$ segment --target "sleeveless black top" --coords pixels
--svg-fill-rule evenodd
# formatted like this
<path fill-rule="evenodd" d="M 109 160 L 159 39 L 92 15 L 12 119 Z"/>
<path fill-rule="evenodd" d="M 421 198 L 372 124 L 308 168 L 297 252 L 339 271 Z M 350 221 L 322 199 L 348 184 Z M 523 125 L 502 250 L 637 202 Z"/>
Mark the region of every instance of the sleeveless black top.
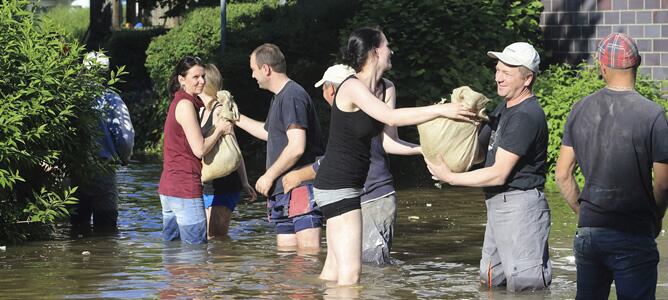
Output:
<path fill-rule="evenodd" d="M 223 193 L 240 192 L 242 188 L 241 187 L 241 181 L 238 172 L 235 171 L 224 177 L 214 179 L 213 181 L 207 182 L 203 182 L 203 186 L 202 193 L 208 195 L 219 195 Z M 210 113 L 205 123 L 202 127 L 202 133 L 204 137 L 214 126 L 213 121 L 213 112 L 220 104 L 216 103 L 216 105 L 212 109 L 212 113 Z M 200 120 L 203 117 L 205 109 L 202 109 L 199 116 Z"/>
<path fill-rule="evenodd" d="M 319 189 L 328 190 L 347 188 L 362 188 L 366 179 L 370 163 L 370 155 L 371 139 L 382 131 L 384 124 L 374 119 L 361 110 L 353 112 L 344 112 L 338 109 L 336 103 L 337 91 L 333 99 L 328 143 L 325 156 L 321 162 L 315 179 L 314 186 Z M 340 86 L 347 80 L 355 76 L 352 75 L 342 82 Z"/>

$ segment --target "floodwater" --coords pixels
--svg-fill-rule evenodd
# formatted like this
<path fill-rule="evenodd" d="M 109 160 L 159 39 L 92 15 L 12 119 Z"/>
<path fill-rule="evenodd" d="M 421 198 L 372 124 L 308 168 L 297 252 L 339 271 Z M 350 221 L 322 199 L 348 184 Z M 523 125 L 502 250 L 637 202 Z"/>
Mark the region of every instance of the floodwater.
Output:
<path fill-rule="evenodd" d="M 340 288 L 317 279 L 325 257 L 325 249 L 318 256 L 277 251 L 272 227 L 265 221 L 265 202 L 240 203 L 234 216 L 229 239 L 211 242 L 202 246 L 182 246 L 179 242 L 163 243 L 160 236 L 161 214 L 157 193 L 160 165 L 143 163 L 123 168 L 118 173 L 120 194 L 120 233 L 114 236 L 70 237 L 66 226 L 60 227 L 54 240 L 7 247 L 6 251 L 0 252 L 0 298 L 41 299 L 159 298 L 170 299 L 346 299 L 350 298 L 373 299 L 573 299 L 575 292 L 575 268 L 571 245 L 575 227 L 575 217 L 557 195 L 548 195 L 552 210 L 553 222 L 550 238 L 550 249 L 554 270 L 552 286 L 546 291 L 512 294 L 500 289 L 489 290 L 479 287 L 477 274 L 485 223 L 485 207 L 480 189 L 447 187 L 442 190 L 430 187 L 419 189 L 401 189 L 398 194 L 399 206 L 393 254 L 395 264 L 383 267 L 364 265 L 360 286 Z M 657 240 L 661 254 L 657 299 L 668 299 L 668 237 L 662 235 Z"/>

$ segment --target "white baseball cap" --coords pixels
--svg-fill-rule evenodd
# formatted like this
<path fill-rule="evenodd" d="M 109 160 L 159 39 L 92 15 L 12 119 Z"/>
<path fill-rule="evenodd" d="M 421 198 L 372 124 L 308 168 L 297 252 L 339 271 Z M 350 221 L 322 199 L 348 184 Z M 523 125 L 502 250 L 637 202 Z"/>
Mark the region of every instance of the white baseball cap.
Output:
<path fill-rule="evenodd" d="M 108 69 L 110 64 L 109 59 L 109 57 L 103 53 L 101 52 L 93 51 L 86 54 L 83 60 L 83 63 L 86 68 L 90 69 L 92 66 L 97 65 L 104 69 Z"/>
<path fill-rule="evenodd" d="M 490 51 L 486 53 L 489 57 L 497 59 L 506 64 L 512 66 L 523 66 L 535 73 L 539 71 L 540 57 L 532 45 L 525 42 L 517 42 L 508 46 L 501 52 L 496 52 Z"/>
<path fill-rule="evenodd" d="M 338 64 L 329 67 L 325 72 L 321 80 L 315 83 L 314 87 L 319 87 L 323 85 L 327 81 L 337 84 L 339 84 L 351 75 L 355 74 L 355 70 L 349 66 L 342 64 Z"/>

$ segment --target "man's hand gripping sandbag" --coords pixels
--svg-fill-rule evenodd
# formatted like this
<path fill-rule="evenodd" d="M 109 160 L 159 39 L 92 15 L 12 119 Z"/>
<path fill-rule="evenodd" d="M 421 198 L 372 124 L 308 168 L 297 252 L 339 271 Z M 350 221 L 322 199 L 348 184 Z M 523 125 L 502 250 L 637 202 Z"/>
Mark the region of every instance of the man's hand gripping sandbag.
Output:
<path fill-rule="evenodd" d="M 441 155 L 444 161 L 453 172 L 463 172 L 468 170 L 472 165 L 483 161 L 483 151 L 480 151 L 478 144 L 478 132 L 481 126 L 472 123 L 457 121 L 441 117 L 425 123 L 418 125 L 418 129 L 420 138 L 420 142 L 424 156 L 430 161 L 438 161 L 437 155 Z M 477 113 L 478 118 L 482 120 L 488 120 L 487 116 L 485 112 L 485 106 L 490 100 L 483 95 L 474 91 L 466 85 L 453 90 L 451 98 L 452 103 L 461 103 L 465 108 Z M 444 103 L 447 99 L 443 98 L 440 103 Z"/>

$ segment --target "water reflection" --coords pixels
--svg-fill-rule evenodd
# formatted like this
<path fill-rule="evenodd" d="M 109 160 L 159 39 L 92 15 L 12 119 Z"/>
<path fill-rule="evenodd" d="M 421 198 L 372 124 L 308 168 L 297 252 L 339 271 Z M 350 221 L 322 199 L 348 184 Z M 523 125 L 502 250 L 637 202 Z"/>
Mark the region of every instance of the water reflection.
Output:
<path fill-rule="evenodd" d="M 444 188 L 402 189 L 399 193 L 399 208 L 393 252 L 394 265 L 381 267 L 364 265 L 360 285 L 342 288 L 317 279 L 325 257 L 325 249 L 316 255 L 303 255 L 292 252 L 277 252 L 273 229 L 266 221 L 264 202 L 241 203 L 234 215 L 229 238 L 198 246 L 162 242 L 160 235 L 161 223 L 160 204 L 156 193 L 160 167 L 156 164 L 130 165 L 119 171 L 119 190 L 121 194 L 119 222 L 120 234 L 113 236 L 93 236 L 71 239 L 66 227 L 60 228 L 55 240 L 11 247 L 0 253 L 0 290 L 3 296 L 28 299 L 55 298 L 97 299 L 102 298 L 173 298 L 313 299 L 567 299 L 575 297 L 575 269 L 571 247 L 575 224 L 575 217 L 557 195 L 548 195 L 553 217 L 550 248 L 554 270 L 551 290 L 524 294 L 508 294 L 502 288 L 489 291 L 479 287 L 477 275 L 485 223 L 485 208 L 480 189 Z M 668 299 L 668 267 L 665 261 L 668 254 L 668 239 L 663 235 L 657 240 L 662 256 L 659 273 L 658 299 Z"/>

